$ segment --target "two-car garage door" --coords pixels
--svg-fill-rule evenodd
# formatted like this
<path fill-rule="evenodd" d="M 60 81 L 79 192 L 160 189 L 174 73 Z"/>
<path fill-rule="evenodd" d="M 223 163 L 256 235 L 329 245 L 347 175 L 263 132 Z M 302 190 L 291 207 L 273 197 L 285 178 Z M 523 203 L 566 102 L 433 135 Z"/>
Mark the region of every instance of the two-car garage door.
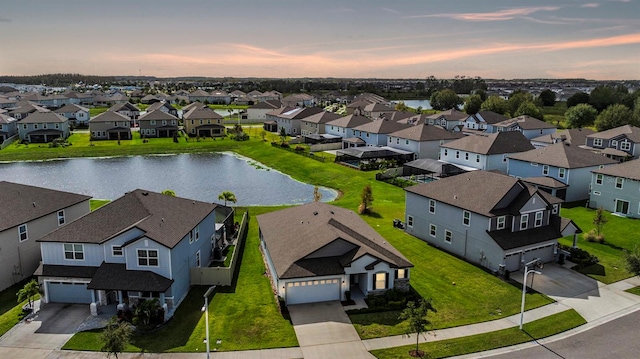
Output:
<path fill-rule="evenodd" d="M 47 283 L 47 293 L 49 302 L 66 303 L 84 303 L 89 304 L 92 300 L 90 290 L 87 289 L 87 283 L 73 282 L 75 283 L 67 282 L 58 282 L 52 281 Z"/>
<path fill-rule="evenodd" d="M 287 305 L 327 301 L 341 300 L 340 285 L 340 278 L 330 278 L 330 279 L 297 281 L 293 282 L 288 282 L 286 286 L 286 301 Z"/>

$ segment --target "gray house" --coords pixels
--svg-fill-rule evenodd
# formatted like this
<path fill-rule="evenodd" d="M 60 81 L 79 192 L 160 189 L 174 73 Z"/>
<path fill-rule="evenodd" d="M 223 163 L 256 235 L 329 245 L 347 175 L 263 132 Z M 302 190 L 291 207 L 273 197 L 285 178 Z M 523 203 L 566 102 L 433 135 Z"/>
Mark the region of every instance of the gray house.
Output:
<path fill-rule="evenodd" d="M 257 216 L 261 247 L 274 290 L 288 305 L 293 304 L 340 300 L 345 300 L 345 291 L 360 292 L 365 295 L 372 293 L 382 293 L 390 289 L 409 290 L 409 269 L 413 266 L 407 259 L 372 228 L 355 212 L 321 202 L 312 202 L 307 204 L 264 214 Z"/>
<path fill-rule="evenodd" d="M 531 143 L 537 148 L 543 147 L 560 142 L 576 146 L 581 146 L 586 144 L 586 137 L 595 133 L 596 132 L 592 130 L 587 128 L 574 128 L 570 129 L 567 129 L 553 133 L 536 137 L 531 139 Z"/>
<path fill-rule="evenodd" d="M 602 207 L 603 209 L 616 214 L 633 218 L 640 218 L 640 159 L 636 159 L 592 171 L 591 188 L 589 200 L 588 204 L 590 208 L 597 208 Z"/>
<path fill-rule="evenodd" d="M 13 136 L 18 133 L 17 128 L 17 120 L 14 118 L 8 115 L 0 113 L 0 144 L 9 138 Z"/>
<path fill-rule="evenodd" d="M 89 120 L 89 129 L 92 139 L 124 140 L 128 140 L 132 139 L 132 135 L 130 127 L 130 118 L 118 112 L 110 111 L 106 111 Z"/>
<path fill-rule="evenodd" d="M 388 139 L 387 146 L 398 149 L 408 151 L 414 153 L 414 159 L 423 158 L 438 159 L 440 154 L 440 146 L 448 142 L 462 138 L 462 134 L 449 131 L 440 126 L 420 123 L 388 134 Z"/>
<path fill-rule="evenodd" d="M 569 220 L 562 219 L 559 215 L 559 208 L 562 201 L 515 178 L 496 173 L 483 171 L 474 171 L 406 188 L 406 231 L 411 234 L 437 247 L 461 257 L 471 262 L 500 273 L 520 270 L 523 264 L 535 258 L 548 262 L 553 261 L 557 253 L 557 239 L 580 231 L 578 227 Z"/>
<path fill-rule="evenodd" d="M 74 124 L 87 124 L 90 118 L 89 109 L 75 104 L 68 104 L 53 111 L 54 112 L 63 116 L 68 119 Z"/>
<path fill-rule="evenodd" d="M 141 116 L 138 120 L 140 128 L 140 135 L 147 137 L 172 137 L 178 130 L 178 118 L 159 109 L 156 109 Z"/>
<path fill-rule="evenodd" d="M 43 112 L 36 111 L 20 121 L 18 128 L 20 139 L 32 143 L 46 143 L 58 138 L 67 139 L 70 133 L 69 130 L 69 123 L 68 119 L 51 111 Z"/>
<path fill-rule="evenodd" d="M 461 125 L 468 116 L 466 113 L 454 109 L 443 111 L 426 117 L 426 123 L 433 125 L 438 125 L 450 131 Z"/>
<path fill-rule="evenodd" d="M 169 102 L 162 100 L 164 101 L 158 101 L 151 104 L 146 110 L 147 112 L 151 112 L 157 109 L 159 109 L 164 112 L 168 113 L 176 117 L 178 117 L 178 112 L 176 108 Z"/>
<path fill-rule="evenodd" d="M 555 133 L 558 129 L 551 124 L 527 115 L 523 115 L 496 123 L 487 125 L 487 132 L 491 133 L 511 131 L 520 131 L 528 140 L 541 136 Z"/>
<path fill-rule="evenodd" d="M 586 142 L 583 148 L 595 151 L 613 159 L 619 160 L 625 160 L 631 158 L 640 158 L 640 127 L 625 125 L 608 130 L 591 134 L 586 137 Z"/>
<path fill-rule="evenodd" d="M 31 276 L 37 268 L 41 258 L 40 247 L 36 240 L 55 229 L 65 225 L 90 212 L 90 197 L 82 195 L 9 182 L 0 181 L 0 203 L 4 204 L 0 214 L 0 291 Z"/>

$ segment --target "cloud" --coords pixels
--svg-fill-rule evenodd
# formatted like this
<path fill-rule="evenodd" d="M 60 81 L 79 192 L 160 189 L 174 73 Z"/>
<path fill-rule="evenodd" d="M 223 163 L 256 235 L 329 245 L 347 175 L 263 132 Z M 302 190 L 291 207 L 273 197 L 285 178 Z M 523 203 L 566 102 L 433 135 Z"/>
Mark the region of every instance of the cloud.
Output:
<path fill-rule="evenodd" d="M 409 18 L 428 18 L 432 17 L 456 19 L 462 21 L 476 21 L 480 22 L 487 21 L 505 21 L 514 19 L 514 18 L 528 15 L 542 11 L 555 11 L 561 8 L 554 6 L 545 6 L 541 7 L 529 7 L 506 9 L 495 12 L 481 13 L 451 13 L 433 14 L 409 16 Z"/>
<path fill-rule="evenodd" d="M 387 12 L 394 14 L 400 14 L 400 12 L 396 10 L 390 8 L 382 7 L 380 9 Z"/>
<path fill-rule="evenodd" d="M 600 4 L 598 3 L 587 3 L 579 5 L 581 6 L 579 7 L 583 8 L 596 8 L 600 6 Z"/>

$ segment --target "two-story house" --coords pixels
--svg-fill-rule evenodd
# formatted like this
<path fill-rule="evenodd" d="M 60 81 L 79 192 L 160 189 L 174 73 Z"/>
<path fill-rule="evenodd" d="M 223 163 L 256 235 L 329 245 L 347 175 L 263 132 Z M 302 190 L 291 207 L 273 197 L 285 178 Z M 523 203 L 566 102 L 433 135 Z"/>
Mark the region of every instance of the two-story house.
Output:
<path fill-rule="evenodd" d="M 601 153 L 608 157 L 619 161 L 634 158 L 640 158 L 640 127 L 628 125 L 618 127 L 586 136 L 586 142 L 584 148 Z"/>
<path fill-rule="evenodd" d="M 10 138 L 18 133 L 17 124 L 17 120 L 11 116 L 1 113 L 0 114 L 0 145 L 6 140 Z"/>
<path fill-rule="evenodd" d="M 433 125 L 438 125 L 450 131 L 455 129 L 457 126 L 461 125 L 464 120 L 468 118 L 468 115 L 465 113 L 454 109 L 443 111 L 426 117 L 426 123 Z"/>
<path fill-rule="evenodd" d="M 32 143 L 47 143 L 59 138 L 64 140 L 67 139 L 70 133 L 69 128 L 69 123 L 68 119 L 56 113 L 50 111 L 42 112 L 36 111 L 25 118 L 19 121 L 18 131 L 20 139 Z"/>
<path fill-rule="evenodd" d="M 81 124 L 85 125 L 89 123 L 90 117 L 89 109 L 85 107 L 74 104 L 69 104 L 52 111 L 68 119 L 72 124 L 76 125 Z"/>
<path fill-rule="evenodd" d="M 491 133 L 514 131 L 520 131 L 528 140 L 541 136 L 555 133 L 558 129 L 551 124 L 527 115 L 523 115 L 496 123 L 488 125 L 486 132 Z"/>
<path fill-rule="evenodd" d="M 496 170 L 507 174 L 507 158 L 509 155 L 530 150 L 534 148 L 529 141 L 518 131 L 511 132 L 503 132 L 491 134 L 481 134 L 466 136 L 459 139 L 444 143 L 440 147 L 440 155 L 439 159 L 445 162 L 461 166 L 483 170 Z"/>
<path fill-rule="evenodd" d="M 304 136 L 321 134 L 325 134 L 325 125 L 329 122 L 341 118 L 341 116 L 335 113 L 326 111 L 323 111 L 318 113 L 311 115 L 301 119 L 301 134 Z"/>
<path fill-rule="evenodd" d="M 521 270 L 523 264 L 536 258 L 546 262 L 554 261 L 557 253 L 557 239 L 581 231 L 578 227 L 569 220 L 562 219 L 559 215 L 561 200 L 545 192 L 540 191 L 518 179 L 497 173 L 484 171 L 474 171 L 406 188 L 406 232 L 415 236 L 439 248 L 494 271 L 500 272 Z"/>
<path fill-rule="evenodd" d="M 595 133 L 596 132 L 588 128 L 574 128 L 558 131 L 554 133 L 541 136 L 531 139 L 531 142 L 536 148 L 545 147 L 549 145 L 561 142 L 576 146 L 584 146 L 586 143 L 586 137 Z"/>
<path fill-rule="evenodd" d="M 365 142 L 356 136 L 353 128 L 371 122 L 373 120 L 359 114 L 359 110 L 354 113 L 325 123 L 325 130 L 327 134 L 341 137 L 343 143 L 342 147 L 343 149 L 351 147 L 364 146 Z"/>
<path fill-rule="evenodd" d="M 438 159 L 440 154 L 440 146 L 448 142 L 462 138 L 464 135 L 446 130 L 441 126 L 419 123 L 391 133 L 388 136 L 387 146 L 398 149 L 414 153 L 414 159 L 428 158 L 433 159 Z"/>
<path fill-rule="evenodd" d="M 462 128 L 459 130 L 464 131 L 486 131 L 489 125 L 499 123 L 508 119 L 506 116 L 496 113 L 492 111 L 480 111 L 475 114 L 469 116 L 461 122 Z"/>
<path fill-rule="evenodd" d="M 170 102 L 166 101 L 159 101 L 152 103 L 146 110 L 147 112 L 151 112 L 157 109 L 159 109 L 164 112 L 168 113 L 173 116 L 178 117 L 178 111 Z"/>
<path fill-rule="evenodd" d="M 157 108 L 156 110 L 149 112 L 139 117 L 138 121 L 140 129 L 140 135 L 147 137 L 172 137 L 177 133 L 179 120 L 178 118 Z"/>
<path fill-rule="evenodd" d="M 0 214 L 0 291 L 33 275 L 41 259 L 40 247 L 36 240 L 48 233 L 73 221 L 90 212 L 90 197 L 83 195 L 9 182 L 0 181 L 0 203 L 4 204 Z"/>
<path fill-rule="evenodd" d="M 207 106 L 192 106 L 188 111 L 183 113 L 183 122 L 184 130 L 189 136 L 210 137 L 221 137 L 225 135 L 224 118 L 214 110 Z"/>
<path fill-rule="evenodd" d="M 301 120 L 309 116 L 323 112 L 322 108 L 314 107 L 296 108 L 286 107 L 286 110 L 277 114 L 272 111 L 269 115 L 270 119 L 276 121 L 278 132 L 283 128 L 288 135 L 296 136 L 301 134 Z"/>
<path fill-rule="evenodd" d="M 549 192 L 555 192 L 557 197 L 569 202 L 589 199 L 589 186 L 591 182 L 591 171 L 617 162 L 606 157 L 581 148 L 577 146 L 564 143 L 559 143 L 539 148 L 528 151 L 510 155 L 508 159 L 508 165 L 507 174 L 534 183 L 538 183 Z M 546 176 L 560 182 L 556 184 L 550 183 L 546 186 L 539 181 Z M 569 186 L 565 188 L 560 188 L 565 185 Z"/>
<path fill-rule="evenodd" d="M 106 111 L 89 120 L 89 130 L 91 135 L 91 139 L 102 140 L 128 140 L 132 139 L 132 134 L 130 126 L 130 118 L 118 112 L 112 111 Z"/>
<path fill-rule="evenodd" d="M 274 110 L 278 109 L 282 107 L 282 103 L 278 100 L 270 100 L 268 101 L 262 101 L 250 106 L 246 111 L 247 115 L 247 120 L 250 122 L 264 122 L 266 119 L 266 114 Z"/>
<path fill-rule="evenodd" d="M 640 159 L 636 159 L 618 164 L 596 169 L 592 171 L 591 184 L 591 189 L 588 204 L 590 208 L 597 208 L 601 207 L 605 210 L 616 214 L 633 218 L 640 218 Z"/>
<path fill-rule="evenodd" d="M 140 110 L 134 105 L 128 102 L 123 103 L 119 103 L 112 106 L 107 110 L 110 111 L 117 112 L 130 118 L 130 126 L 133 127 L 137 121 L 140 115 Z"/>
<path fill-rule="evenodd" d="M 366 123 L 352 128 L 353 136 L 363 140 L 366 146 L 386 146 L 388 143 L 388 134 L 411 127 L 415 127 L 412 125 L 400 123 L 383 118 L 377 118 Z"/>
<path fill-rule="evenodd" d="M 312 202 L 307 204 L 264 214 L 257 215 L 260 237 L 260 244 L 274 290 L 288 305 L 346 299 L 345 292 L 368 294 L 382 293 L 390 289 L 409 290 L 409 271 L 413 265 L 397 250 L 364 221 L 359 215 L 350 210 L 320 202 Z"/>
<path fill-rule="evenodd" d="M 138 189 L 128 193 L 64 227 L 50 233 L 38 240 L 41 246 L 42 264 L 36 272 L 44 293 L 41 299 L 46 302 L 77 303 L 89 304 L 92 314 L 97 315 L 99 306 L 115 304 L 121 309 L 145 299 L 158 299 L 166 314 L 165 319 L 171 317 L 175 309 L 187 295 L 190 287 L 190 268 L 208 266 L 222 231 L 233 224 L 232 210 L 227 207 Z"/>
<path fill-rule="evenodd" d="M 190 102 L 200 102 L 206 104 L 211 104 L 213 100 L 213 96 L 209 93 L 201 89 L 199 89 L 189 93 L 188 97 Z"/>

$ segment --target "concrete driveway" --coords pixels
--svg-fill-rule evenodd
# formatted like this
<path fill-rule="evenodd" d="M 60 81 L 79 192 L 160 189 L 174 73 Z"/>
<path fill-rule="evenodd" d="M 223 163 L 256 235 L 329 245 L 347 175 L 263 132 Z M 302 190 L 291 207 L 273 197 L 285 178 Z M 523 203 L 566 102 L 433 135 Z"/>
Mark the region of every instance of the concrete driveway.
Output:
<path fill-rule="evenodd" d="M 59 349 L 72 337 L 78 327 L 90 314 L 88 305 L 66 304 L 51 303 L 43 306 L 31 319 L 21 322 L 0 338 L 0 347 L 11 348 L 52 349 Z"/>
<path fill-rule="evenodd" d="M 335 301 L 307 304 L 292 305 L 288 308 L 299 344 L 305 359 L 322 358 L 328 359 L 335 358 L 374 358 L 365 348 L 342 306 L 340 302 Z"/>

